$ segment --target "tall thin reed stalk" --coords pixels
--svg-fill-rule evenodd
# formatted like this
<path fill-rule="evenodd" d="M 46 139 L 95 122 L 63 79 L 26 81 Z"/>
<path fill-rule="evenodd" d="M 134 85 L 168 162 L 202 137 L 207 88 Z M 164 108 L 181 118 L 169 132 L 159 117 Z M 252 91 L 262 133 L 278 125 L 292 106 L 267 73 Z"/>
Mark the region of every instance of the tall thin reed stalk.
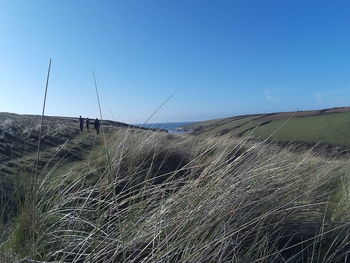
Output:
<path fill-rule="evenodd" d="M 37 185 L 40 155 L 40 151 L 42 135 L 43 126 L 45 110 L 47 94 L 48 87 L 52 60 L 50 57 L 49 63 L 46 81 L 44 98 L 41 117 L 39 134 L 38 141 L 37 155 L 35 169 L 33 180 L 33 190 L 31 194 L 32 196 L 32 255 L 34 259 L 36 252 L 36 239 L 35 235 L 36 229 L 36 212 L 35 210 L 37 198 Z"/>
<path fill-rule="evenodd" d="M 177 92 L 176 90 L 174 93 L 173 93 L 162 102 L 155 111 L 150 114 L 150 115 L 146 120 L 143 125 L 147 124 L 156 113 L 171 99 Z"/>
<path fill-rule="evenodd" d="M 92 71 L 94 82 L 95 88 L 97 99 L 99 110 L 101 122 L 101 127 L 102 133 L 104 140 L 104 142 L 106 153 L 107 158 L 108 162 L 108 168 L 111 169 L 110 162 L 110 158 L 107 146 L 107 142 L 105 133 L 104 128 L 102 112 L 100 101 L 99 95 L 97 82 L 96 79 L 94 70 Z"/>

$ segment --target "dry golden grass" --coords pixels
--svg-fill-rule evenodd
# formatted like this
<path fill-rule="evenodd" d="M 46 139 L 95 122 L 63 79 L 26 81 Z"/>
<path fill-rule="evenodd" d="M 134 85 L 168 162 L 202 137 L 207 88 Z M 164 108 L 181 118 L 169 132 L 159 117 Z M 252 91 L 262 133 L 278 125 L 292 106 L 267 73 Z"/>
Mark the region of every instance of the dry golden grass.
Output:
<path fill-rule="evenodd" d="M 35 259 L 41 262 L 346 262 L 349 258 L 350 226 L 348 214 L 349 202 L 349 162 L 345 160 L 328 160 L 308 153 L 298 154 L 263 143 L 250 144 L 243 140 L 235 141 L 226 137 L 212 138 L 185 137 L 138 130 L 122 129 L 109 137 L 108 149 L 100 147 L 93 149 L 85 160 L 69 167 L 57 166 L 38 177 L 38 201 L 35 208 L 37 220 L 36 249 Z M 17 257 L 32 261 L 29 250 L 17 251 L 27 243 L 25 230 L 32 225 L 26 219 L 25 206 L 18 220 L 17 228 L 2 246 L 8 252 L 17 252 Z M 105 157 L 108 150 L 109 158 Z"/>

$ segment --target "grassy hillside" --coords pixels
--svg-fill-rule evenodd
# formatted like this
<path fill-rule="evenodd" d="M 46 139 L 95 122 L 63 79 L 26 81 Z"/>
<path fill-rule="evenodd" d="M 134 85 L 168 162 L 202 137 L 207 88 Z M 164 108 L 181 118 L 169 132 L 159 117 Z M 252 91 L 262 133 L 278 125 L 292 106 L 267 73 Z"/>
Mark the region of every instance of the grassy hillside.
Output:
<path fill-rule="evenodd" d="M 282 141 L 302 141 L 314 143 L 323 142 L 338 145 L 350 146 L 350 112 L 346 113 L 327 114 L 310 117 L 298 118 L 294 118 L 287 121 L 283 120 L 279 120 L 271 122 L 266 125 L 261 126 L 254 130 L 253 135 L 258 138 L 266 138 L 275 132 L 272 138 Z"/>
<path fill-rule="evenodd" d="M 348 211 L 350 207 L 350 163 L 347 159 L 337 160 L 314 156 L 309 153 L 298 154 L 270 145 L 257 143 L 253 144 L 229 136 L 211 137 L 176 135 L 126 127 L 110 127 L 106 133 L 107 148 L 101 135 L 95 138 L 94 133 L 76 133 L 68 142 L 56 147 L 45 146 L 42 165 L 36 183 L 36 193 L 27 185 L 33 178 L 31 172 L 22 178 L 15 170 L 9 178 L 17 175 L 18 180 L 12 183 L 15 195 L 23 189 L 23 197 L 10 199 L 3 194 L 10 192 L 1 185 L 3 204 L 10 200 L 17 208 L 16 213 L 0 226 L 0 262 L 215 262 L 346 262 L 350 245 L 350 220 Z M 257 116 L 246 116 L 229 120 L 221 120 L 224 126 L 236 121 L 237 130 L 255 121 Z M 22 153 L 15 161 L 25 158 L 31 159 L 32 151 L 27 154 Z"/>
<path fill-rule="evenodd" d="M 28 180 L 33 174 L 36 163 L 39 131 L 40 116 L 26 115 L 20 115 L 9 113 L 0 113 L 0 215 L 0 221 L 6 223 L 17 213 L 18 201 L 24 199 L 24 193 L 23 182 Z M 77 162 L 82 160 L 90 151 L 92 147 L 102 144 L 100 137 L 95 137 L 94 129 L 89 133 L 80 134 L 78 127 L 78 119 L 74 118 L 58 117 L 45 117 L 41 148 L 39 167 L 42 172 L 48 171 L 59 162 L 66 164 Z M 129 126 L 123 123 L 107 121 L 105 123 L 107 134 L 112 130 Z"/>
<path fill-rule="evenodd" d="M 350 108 L 336 108 L 330 109 L 314 111 L 294 112 L 254 115 L 229 118 L 196 123 L 185 127 L 187 129 L 194 129 L 194 133 L 209 136 L 214 136 L 226 134 L 233 136 L 249 136 L 258 139 L 272 139 L 276 141 L 287 142 L 323 143 L 333 145 L 350 146 Z"/>
<path fill-rule="evenodd" d="M 179 136 L 141 130 L 119 129 L 109 133 L 107 149 L 101 144 L 88 150 L 81 160 L 68 163 L 60 162 L 41 173 L 38 179 L 38 193 L 34 208 L 26 201 L 22 202 L 18 216 L 0 245 L 0 256 L 4 262 L 34 259 L 43 262 L 243 262 L 345 262 L 350 240 L 349 207 L 349 162 L 345 160 L 329 160 L 304 154 L 294 154 L 270 145 L 246 145 L 241 141 L 223 136 L 215 139 Z M 80 136 L 84 140 L 89 140 L 86 134 Z M 35 229 L 34 244 L 32 231 L 33 225 Z M 34 222 L 31 212 L 35 212 Z"/>

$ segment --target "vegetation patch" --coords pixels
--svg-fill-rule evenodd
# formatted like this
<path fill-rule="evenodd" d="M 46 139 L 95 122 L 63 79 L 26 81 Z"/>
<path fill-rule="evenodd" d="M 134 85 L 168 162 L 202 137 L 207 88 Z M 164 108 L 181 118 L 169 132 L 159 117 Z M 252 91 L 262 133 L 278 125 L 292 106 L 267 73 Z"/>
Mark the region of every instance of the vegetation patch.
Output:
<path fill-rule="evenodd" d="M 22 198 L 9 199 L 5 194 L 13 190 L 2 190 L 4 200 L 13 200 L 16 210 L 1 226 L 0 258 L 5 262 L 27 261 L 52 262 L 286 262 L 346 262 L 350 248 L 349 187 L 349 163 L 348 159 L 336 160 L 314 155 L 309 152 L 293 153 L 288 149 L 257 141 L 253 143 L 242 138 L 236 139 L 230 133 L 216 137 L 175 135 L 139 129 L 110 127 L 104 138 L 90 133 L 79 134 L 57 148 L 49 147 L 42 152 L 43 162 L 36 180 L 37 192 L 33 196 L 33 190 L 24 179 L 11 185 L 24 188 L 15 192 L 24 194 Z M 248 129 L 253 122 L 244 122 L 242 117 L 239 123 L 242 129 Z M 26 157 L 12 160 L 16 163 Z"/>
<path fill-rule="evenodd" d="M 258 127 L 254 130 L 253 136 L 261 139 L 265 139 L 270 137 L 278 141 L 290 142 L 292 141 L 312 143 L 316 143 L 321 142 L 336 145 L 350 146 L 350 113 L 338 113 L 336 114 L 327 114 L 310 117 L 294 118 L 287 120 L 279 120 L 270 122 L 269 124 Z"/>

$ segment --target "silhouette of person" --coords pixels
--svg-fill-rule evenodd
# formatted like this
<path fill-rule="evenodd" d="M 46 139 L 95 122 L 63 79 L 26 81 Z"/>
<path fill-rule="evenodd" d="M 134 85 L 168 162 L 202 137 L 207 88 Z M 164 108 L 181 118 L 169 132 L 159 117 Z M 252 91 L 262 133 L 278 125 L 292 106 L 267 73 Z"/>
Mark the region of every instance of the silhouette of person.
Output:
<path fill-rule="evenodd" d="M 81 116 L 80 114 L 79 121 L 80 127 L 80 131 L 83 132 L 83 127 L 84 121 L 82 117 Z"/>
<path fill-rule="evenodd" d="M 96 129 L 96 133 L 99 134 L 100 123 L 97 117 L 94 122 L 94 128 Z"/>
<path fill-rule="evenodd" d="M 89 128 L 90 122 L 89 118 L 86 118 L 86 128 L 89 133 Z"/>

